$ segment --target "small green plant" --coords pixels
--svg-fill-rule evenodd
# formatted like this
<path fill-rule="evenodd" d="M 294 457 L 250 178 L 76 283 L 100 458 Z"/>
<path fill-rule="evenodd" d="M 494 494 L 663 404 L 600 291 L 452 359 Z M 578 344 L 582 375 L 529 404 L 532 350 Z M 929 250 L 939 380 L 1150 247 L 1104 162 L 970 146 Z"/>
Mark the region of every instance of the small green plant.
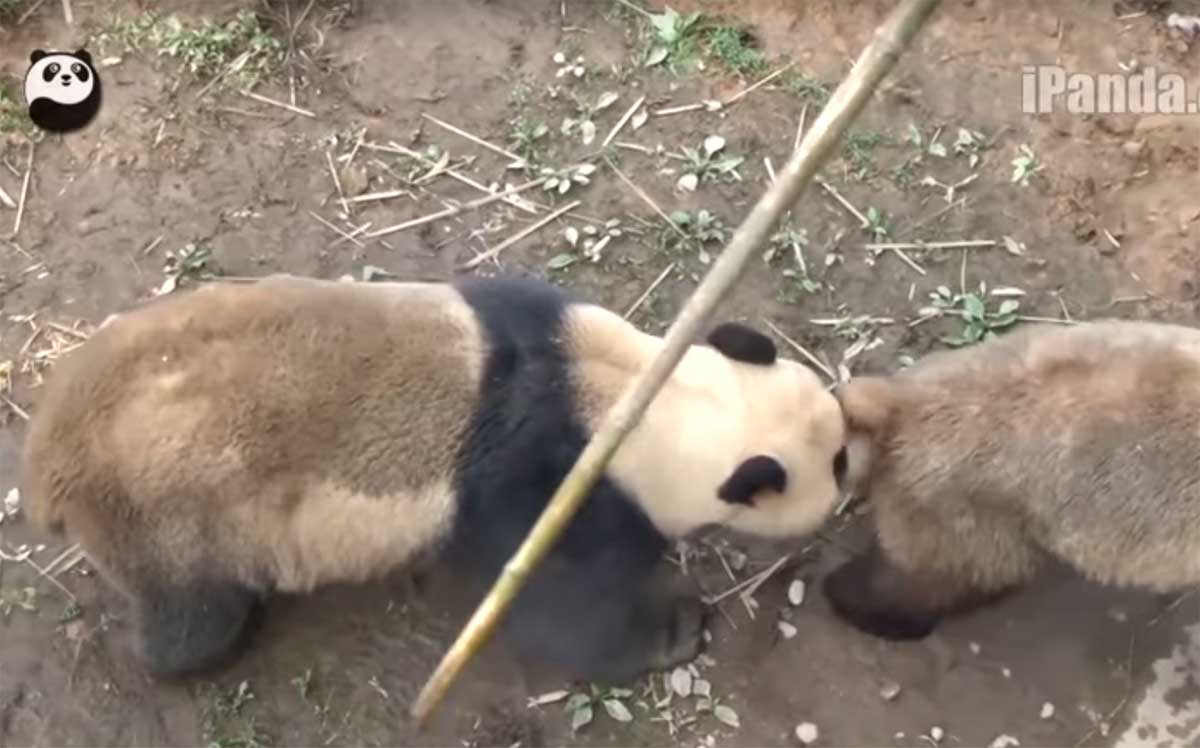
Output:
<path fill-rule="evenodd" d="M 215 269 L 212 263 L 211 249 L 205 244 L 190 243 L 175 252 L 168 252 L 164 270 L 166 277 L 163 283 L 156 291 L 156 295 L 170 294 L 186 281 L 206 281 L 215 277 Z"/>
<path fill-rule="evenodd" d="M 591 175 L 595 173 L 597 167 L 593 164 L 585 163 L 563 169 L 555 169 L 548 167 L 543 167 L 540 171 L 540 175 L 548 179 L 543 185 L 544 191 L 555 191 L 559 194 L 566 194 L 575 184 L 584 185 L 589 184 Z"/>
<path fill-rule="evenodd" d="M 210 705 L 205 709 L 203 728 L 208 748 L 261 748 L 269 743 L 269 737 L 260 730 L 255 717 L 243 718 L 243 709 L 255 698 L 248 681 L 243 680 L 234 689 L 221 689 L 211 684 L 207 687 L 208 695 L 211 699 Z M 239 727 L 232 736 L 217 736 L 218 732 L 231 732 L 230 727 Z"/>
<path fill-rule="evenodd" d="M 157 54 L 177 60 L 193 75 L 206 81 L 223 74 L 218 86 L 239 89 L 252 88 L 263 80 L 273 79 L 281 72 L 285 55 L 284 45 L 266 30 L 255 13 L 249 10 L 242 10 L 232 19 L 220 24 L 207 18 L 196 27 L 188 27 L 177 15 L 163 16 L 152 10 L 131 20 L 115 22 L 97 38 L 101 47 L 116 46 L 126 51 L 156 50 Z"/>
<path fill-rule="evenodd" d="M 77 602 L 72 601 L 65 606 L 58 620 L 60 624 L 68 623 L 79 618 L 84 614 L 82 608 Z"/>
<path fill-rule="evenodd" d="M 787 225 L 771 236 L 768 249 L 764 254 L 764 260 L 769 264 L 775 257 L 791 253 L 796 261 L 797 268 L 787 267 L 780 273 L 805 294 L 814 294 L 822 288 L 821 282 L 811 278 L 807 261 L 804 254 L 804 248 L 808 246 L 807 230 L 795 229 Z"/>
<path fill-rule="evenodd" d="M 921 315 L 926 317 L 957 316 L 962 320 L 962 329 L 957 335 L 941 338 L 942 342 L 953 347 L 961 347 L 994 338 L 996 331 L 1006 329 L 1017 322 L 1020 303 L 1018 299 L 1008 298 L 1002 299 L 994 310 L 987 309 L 987 284 L 981 283 L 978 292 L 953 294 L 948 287 L 942 286 L 930 294 L 932 306 L 921 310 Z"/>
<path fill-rule="evenodd" d="M 889 226 L 886 213 L 873 206 L 867 208 L 866 217 L 868 224 L 865 228 L 872 234 L 877 241 L 886 238 L 889 233 Z"/>
<path fill-rule="evenodd" d="M 853 174 L 857 179 L 866 179 L 874 170 L 873 156 L 875 150 L 884 140 L 880 133 L 865 131 L 854 131 L 847 136 L 844 147 L 845 158 L 852 168 Z"/>
<path fill-rule="evenodd" d="M 599 261 L 602 251 L 612 240 L 623 236 L 623 232 L 620 219 L 610 219 L 599 227 L 593 224 L 586 224 L 581 231 L 573 226 L 568 226 L 563 233 L 564 238 L 571 246 L 573 250 L 581 250 L 584 258 L 592 262 Z"/>
<path fill-rule="evenodd" d="M 828 101 L 832 94 L 828 86 L 816 79 L 792 69 L 782 75 L 780 79 L 784 89 L 789 91 L 804 101 L 814 105 L 818 108 L 823 108 Z"/>
<path fill-rule="evenodd" d="M 13 86 L 9 86 L 5 81 L 0 80 L 0 136 L 6 136 L 12 134 L 22 134 L 28 137 L 37 139 L 41 132 L 33 124 L 29 117 L 27 108 L 23 103 L 23 97 Z"/>
<path fill-rule="evenodd" d="M 533 121 L 521 116 L 514 124 L 508 140 L 516 153 L 527 162 L 537 162 L 540 152 L 539 142 L 549 133 L 549 126 L 541 121 Z"/>
<path fill-rule="evenodd" d="M 1019 155 L 1010 162 L 1014 168 L 1011 181 L 1019 184 L 1023 187 L 1028 186 L 1029 179 L 1034 174 L 1042 170 L 1043 166 L 1039 161 L 1036 155 L 1028 145 L 1022 144 L 1019 148 Z"/>
<path fill-rule="evenodd" d="M 648 14 L 653 32 L 653 42 L 645 57 L 644 64 L 648 68 L 667 62 L 672 66 L 691 62 L 697 55 L 698 24 L 703 16 L 699 10 L 687 16 L 682 16 L 668 5 L 662 14 Z"/>
<path fill-rule="evenodd" d="M 624 723 L 633 721 L 633 714 L 623 701 L 633 695 L 633 691 L 625 688 L 601 688 L 589 684 L 589 692 L 571 694 L 564 708 L 570 714 L 572 732 L 576 732 L 592 722 L 597 708 L 602 708 L 612 719 Z"/>
<path fill-rule="evenodd" d="M 759 76 L 765 73 L 768 66 L 767 57 L 752 45 L 753 39 L 747 31 L 730 26 L 720 26 L 710 30 L 707 34 L 707 49 L 710 55 L 732 72 L 742 76 Z"/>
<path fill-rule="evenodd" d="M 619 92 L 609 91 L 600 94 L 593 103 L 572 93 L 571 97 L 575 104 L 578 116 L 565 118 L 560 128 L 563 135 L 569 135 L 573 132 L 579 131 L 583 145 L 590 145 L 596 137 L 597 129 L 593 119 L 600 112 L 612 106 L 619 98 Z"/>
<path fill-rule="evenodd" d="M 967 156 L 970 168 L 975 169 L 981 158 L 981 152 L 986 149 L 985 137 L 980 132 L 960 127 L 954 145 L 955 154 Z"/>
<path fill-rule="evenodd" d="M 37 593 L 35 588 L 31 587 L 21 588 L 0 588 L 0 612 L 6 618 L 10 616 L 14 609 L 20 609 L 29 612 L 37 612 Z"/>
<path fill-rule="evenodd" d="M 722 220 L 706 209 L 699 209 L 694 215 L 684 210 L 674 211 L 669 217 L 671 221 L 679 230 L 664 228 L 663 235 L 667 248 L 675 249 L 681 246 L 690 245 L 696 247 L 698 258 L 701 263 L 706 265 L 710 263 L 712 258 L 703 245 L 711 243 L 724 244 L 728 239 L 730 232 Z"/>
<path fill-rule="evenodd" d="M 6 23 L 14 21 L 24 12 L 30 0 L 0 0 L 0 23 Z"/>
<path fill-rule="evenodd" d="M 744 162 L 744 157 L 722 156 L 721 154 L 725 147 L 725 139 L 718 135 L 710 135 L 703 142 L 700 149 L 685 147 L 681 149 L 686 162 L 682 175 L 677 181 L 677 186 L 682 190 L 693 191 L 703 182 L 720 178 L 740 181 L 741 177 L 736 168 Z"/>

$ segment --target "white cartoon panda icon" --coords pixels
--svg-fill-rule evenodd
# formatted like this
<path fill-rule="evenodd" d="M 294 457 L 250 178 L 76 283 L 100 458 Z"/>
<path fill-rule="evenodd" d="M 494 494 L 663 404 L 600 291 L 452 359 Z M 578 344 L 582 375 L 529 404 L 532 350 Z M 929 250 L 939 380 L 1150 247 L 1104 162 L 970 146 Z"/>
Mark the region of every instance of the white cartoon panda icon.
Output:
<path fill-rule="evenodd" d="M 29 56 L 31 64 L 25 76 L 24 91 L 30 117 L 34 124 L 47 131 L 63 133 L 79 130 L 91 122 L 99 109 L 101 98 L 101 84 L 90 54 L 84 48 L 73 53 L 36 50 Z"/>

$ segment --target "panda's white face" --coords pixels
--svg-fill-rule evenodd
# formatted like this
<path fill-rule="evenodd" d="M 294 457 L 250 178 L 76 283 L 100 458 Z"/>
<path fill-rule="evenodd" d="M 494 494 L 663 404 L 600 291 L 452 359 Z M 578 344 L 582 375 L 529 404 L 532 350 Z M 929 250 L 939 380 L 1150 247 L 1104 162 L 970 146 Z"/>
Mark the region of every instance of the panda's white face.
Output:
<path fill-rule="evenodd" d="M 86 100 L 92 92 L 95 84 L 95 73 L 87 63 L 74 55 L 63 53 L 55 53 L 41 57 L 28 71 L 25 81 L 25 93 L 28 104 L 40 98 L 45 98 L 66 106 L 76 105 Z"/>

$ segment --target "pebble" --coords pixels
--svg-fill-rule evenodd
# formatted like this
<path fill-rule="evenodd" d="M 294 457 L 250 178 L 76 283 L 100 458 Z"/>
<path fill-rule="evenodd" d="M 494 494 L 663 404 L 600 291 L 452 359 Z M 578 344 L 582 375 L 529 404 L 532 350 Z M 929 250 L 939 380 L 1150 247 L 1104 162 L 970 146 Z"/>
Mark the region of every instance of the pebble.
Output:
<path fill-rule="evenodd" d="M 805 745 L 809 745 L 815 742 L 819 736 L 819 731 L 816 725 L 810 722 L 805 722 L 798 725 L 795 729 L 795 734 L 798 740 Z"/>
<path fill-rule="evenodd" d="M 792 581 L 788 589 L 788 599 L 792 606 L 798 606 L 802 604 L 805 598 L 806 586 L 803 580 L 796 579 Z"/>
<path fill-rule="evenodd" d="M 1055 708 L 1053 704 L 1049 702 L 1045 702 L 1041 707 L 1040 716 L 1041 719 L 1046 720 L 1052 718 L 1055 712 Z"/>

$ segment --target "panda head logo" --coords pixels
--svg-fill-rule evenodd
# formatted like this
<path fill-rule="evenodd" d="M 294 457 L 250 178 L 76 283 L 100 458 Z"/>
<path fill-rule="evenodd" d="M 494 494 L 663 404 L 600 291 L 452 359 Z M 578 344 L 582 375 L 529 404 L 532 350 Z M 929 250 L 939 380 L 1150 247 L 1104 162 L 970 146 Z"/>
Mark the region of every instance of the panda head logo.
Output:
<path fill-rule="evenodd" d="M 90 54 L 84 48 L 73 53 L 36 50 L 30 55 L 30 66 L 25 77 L 24 90 L 30 118 L 40 128 L 51 132 L 64 133 L 80 130 L 92 121 L 99 109 L 101 98 L 101 84 Z"/>

